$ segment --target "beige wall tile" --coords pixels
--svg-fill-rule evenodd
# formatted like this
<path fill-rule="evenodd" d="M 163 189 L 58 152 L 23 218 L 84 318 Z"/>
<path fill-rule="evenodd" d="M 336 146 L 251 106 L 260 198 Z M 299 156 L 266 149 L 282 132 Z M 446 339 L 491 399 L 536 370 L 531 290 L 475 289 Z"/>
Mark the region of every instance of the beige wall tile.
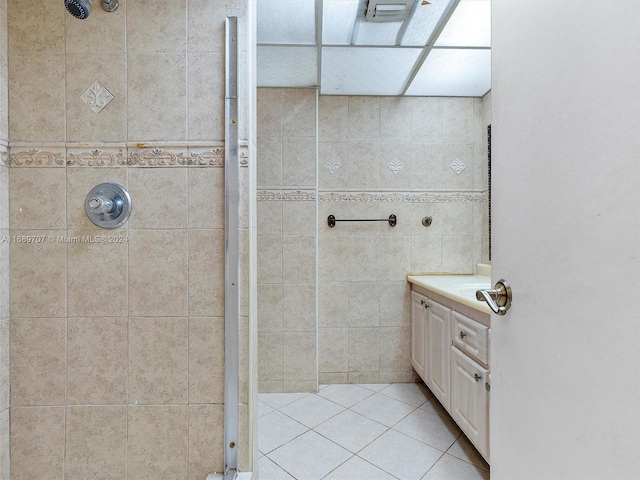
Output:
<path fill-rule="evenodd" d="M 128 139 L 132 141 L 171 140 L 181 140 L 186 138 L 186 106 L 187 102 L 186 91 L 186 56 L 174 54 L 159 55 L 141 54 L 128 56 L 128 68 L 127 72 L 128 86 L 127 114 L 128 128 Z M 176 5 L 181 2 L 169 2 Z M 150 0 L 144 4 L 152 4 Z"/>
<path fill-rule="evenodd" d="M 67 358 L 67 404 L 126 404 L 127 398 L 128 319 L 125 317 L 117 318 L 99 317 L 100 318 L 69 318 L 67 322 L 67 343 L 68 347 Z"/>
<path fill-rule="evenodd" d="M 63 54 L 16 54 L 11 55 L 9 64 L 10 68 L 9 73 L 10 136 L 13 141 L 65 141 L 65 88 L 64 73 L 65 65 Z M 46 10 L 50 10 L 50 6 L 46 6 Z M 37 110 L 32 107 L 38 105 Z M 45 29 L 49 33 L 49 28 Z"/>
<path fill-rule="evenodd" d="M 258 391 L 261 393 L 283 393 L 283 381 L 282 380 L 278 381 L 258 381 Z"/>
<path fill-rule="evenodd" d="M 67 234 L 65 230 L 17 230 L 10 232 L 12 236 L 35 239 L 42 243 L 12 243 L 10 252 L 11 272 L 11 316 L 15 318 L 22 317 L 60 317 L 66 315 L 66 244 L 57 240 Z"/>
<path fill-rule="evenodd" d="M 282 234 L 283 218 L 283 202 L 279 200 L 275 201 L 257 201 L 257 228 L 258 234 L 269 234 L 278 235 Z"/>
<path fill-rule="evenodd" d="M 473 250 L 472 246 L 473 242 L 473 236 L 442 236 L 442 272 L 461 274 L 470 274 L 473 270 Z"/>
<path fill-rule="evenodd" d="M 348 186 L 350 190 L 374 188 L 380 183 L 380 150 L 379 143 L 367 142 L 369 143 L 349 143 L 349 150 L 348 175 Z"/>
<path fill-rule="evenodd" d="M 120 480 L 126 477 L 127 406 L 112 406 L 84 407 L 67 407 L 66 418 L 65 480 L 83 480 L 88 478 L 106 480 Z"/>
<path fill-rule="evenodd" d="M 92 6 L 91 14 L 88 18 L 81 20 L 76 19 L 72 16 L 65 13 L 66 30 L 65 35 L 67 54 L 84 53 L 125 53 L 126 49 L 125 37 L 126 15 L 127 4 L 126 0 L 118 0 L 118 8 L 113 12 L 104 12 L 95 2 Z"/>
<path fill-rule="evenodd" d="M 376 370 L 377 371 L 365 372 L 352 372 L 348 373 L 348 378 L 347 383 L 352 384 L 370 384 L 381 383 L 380 378 L 380 372 Z"/>
<path fill-rule="evenodd" d="M 224 302 L 225 280 L 224 273 L 225 235 L 224 230 L 189 230 L 189 314 L 193 316 L 224 316 Z"/>
<path fill-rule="evenodd" d="M 438 273 L 442 272 L 442 238 L 439 234 L 434 236 L 412 237 L 411 272 L 428 273 Z"/>
<path fill-rule="evenodd" d="M 412 144 L 408 142 L 385 142 L 380 144 L 380 181 L 376 188 L 395 188 L 407 191 L 411 190 L 413 181 L 412 174 Z"/>
<path fill-rule="evenodd" d="M 73 142 L 94 142 L 121 141 L 126 139 L 127 123 L 126 57 L 123 52 L 117 55 L 110 54 L 88 55 L 83 53 L 75 55 L 66 55 L 66 96 L 67 126 L 67 140 Z M 96 80 L 114 97 L 106 107 L 96 115 L 80 98 L 86 90 L 92 86 Z M 83 23 L 71 17 L 69 21 L 76 23 Z M 93 16 L 85 20 L 91 21 Z"/>
<path fill-rule="evenodd" d="M 443 144 L 442 184 L 443 188 L 452 189 L 469 189 L 473 188 L 473 176 L 474 170 L 473 163 L 474 159 L 473 144 Z M 459 175 L 449 166 L 457 160 L 459 160 L 467 166 Z"/>
<path fill-rule="evenodd" d="M 298 136 L 315 137 L 316 127 L 315 123 L 316 115 L 316 89 L 283 89 L 282 94 L 282 135 L 286 137 Z"/>
<path fill-rule="evenodd" d="M 348 341 L 349 337 L 347 328 L 320 328 L 318 341 L 319 345 L 319 372 L 348 372 L 348 366 L 349 362 L 348 355 Z"/>
<path fill-rule="evenodd" d="M 283 240 L 281 235 L 258 235 L 257 243 L 258 245 L 258 270 L 257 274 L 258 280 L 258 284 L 275 283 L 281 283 L 283 278 L 282 269 L 283 249 Z"/>
<path fill-rule="evenodd" d="M 133 230 L 129 231 L 129 314 L 133 316 L 187 316 L 188 312 L 187 272 L 188 268 L 187 247 L 188 243 L 187 232 L 183 230 Z"/>
<path fill-rule="evenodd" d="M 10 245 L 9 241 L 4 241 L 4 243 L 0 237 L 0 318 L 8 318 L 10 313 Z M 7 240 L 10 236 L 10 231 L 4 229 L 0 231 L 0 236 Z"/>
<path fill-rule="evenodd" d="M 380 97 L 352 96 L 348 97 L 349 133 L 349 142 L 380 142 Z"/>
<path fill-rule="evenodd" d="M 378 258 L 380 259 L 378 263 L 379 267 L 378 278 L 382 281 L 401 281 L 406 278 L 407 272 L 409 272 L 411 267 L 411 237 L 388 237 L 384 236 L 379 238 L 379 251 Z"/>
<path fill-rule="evenodd" d="M 414 383 L 422 381 L 417 375 L 414 371 L 408 371 L 394 372 L 380 371 L 379 378 L 379 383 Z"/>
<path fill-rule="evenodd" d="M 348 101 L 344 102 L 344 97 L 326 96 L 321 95 L 318 102 L 319 130 L 319 139 L 325 141 L 346 142 L 349 138 L 349 106 Z"/>
<path fill-rule="evenodd" d="M 66 182 L 65 175 L 65 169 L 49 168 L 34 168 L 24 169 L 16 168 L 11 172 L 9 186 L 11 199 L 10 206 L 10 221 L 12 229 L 65 229 Z"/>
<path fill-rule="evenodd" d="M 223 93 L 225 88 L 224 81 L 225 67 L 224 56 L 219 54 L 211 54 L 200 53 L 187 55 L 188 67 L 188 94 L 189 98 L 188 109 L 188 136 L 190 140 L 221 140 L 225 138 L 224 124 L 225 106 Z"/>
<path fill-rule="evenodd" d="M 442 162 L 442 144 L 419 143 L 415 142 L 412 145 L 412 180 L 413 178 L 412 188 L 425 190 L 442 188 L 443 163 Z"/>
<path fill-rule="evenodd" d="M 443 142 L 448 143 L 472 143 L 474 140 L 473 130 L 474 122 L 474 98 L 445 98 L 442 100 L 443 106 Z"/>
<path fill-rule="evenodd" d="M 281 138 L 282 134 L 282 120 L 283 116 L 282 107 L 282 89 L 274 88 L 259 88 L 257 91 L 257 130 L 258 140 L 271 137 Z"/>
<path fill-rule="evenodd" d="M 412 104 L 411 117 L 412 139 L 413 142 L 433 143 L 442 143 L 443 139 L 443 102 L 442 98 L 434 97 L 412 97 Z"/>
<path fill-rule="evenodd" d="M 224 228 L 224 206 L 225 202 L 224 181 L 224 168 L 188 168 L 189 184 L 189 228 Z"/>
<path fill-rule="evenodd" d="M 318 303 L 319 313 L 319 327 L 323 328 L 334 327 L 347 327 L 349 320 L 349 284 L 345 282 L 332 282 L 330 283 L 321 283 L 319 286 L 319 299 Z"/>
<path fill-rule="evenodd" d="M 221 448 L 216 447 L 224 444 L 224 405 L 189 405 L 189 480 L 202 480 L 211 472 L 222 472 L 224 468 L 224 456 Z"/>
<path fill-rule="evenodd" d="M 379 324 L 379 312 L 380 308 L 379 299 L 379 287 L 377 282 L 351 281 L 348 286 L 349 300 L 348 298 L 349 324 L 350 327 L 377 327 Z"/>
<path fill-rule="evenodd" d="M 378 372 L 380 367 L 379 358 L 380 345 L 379 328 L 349 328 L 349 372 Z M 349 383 L 352 383 L 350 378 Z"/>
<path fill-rule="evenodd" d="M 257 162 L 257 181 L 259 186 L 281 186 L 283 173 L 283 144 L 281 136 L 275 137 L 261 136 L 258 140 L 258 144 L 257 148 L 260 153 Z"/>
<path fill-rule="evenodd" d="M 65 430 L 65 407 L 11 407 L 11 475 L 13 479 L 30 479 L 45 478 L 53 480 L 62 480 L 64 476 Z"/>
<path fill-rule="evenodd" d="M 279 332 L 283 331 L 283 284 L 260 284 L 258 287 L 258 330 L 260 333 L 267 332 Z"/>
<path fill-rule="evenodd" d="M 188 318 L 131 318 L 129 324 L 129 367 L 128 371 L 129 393 L 129 402 L 136 404 L 186 404 L 188 399 Z"/>
<path fill-rule="evenodd" d="M 9 46 L 12 52 L 31 52 L 64 53 L 65 49 L 64 39 L 65 33 L 65 20 L 66 10 L 62 8 L 51 8 L 50 4 L 44 0 L 36 0 L 32 2 L 26 2 L 19 0 L 7 0 L 8 13 L 8 25 L 9 41 Z"/>
<path fill-rule="evenodd" d="M 316 379 L 311 381 L 284 381 L 283 386 L 282 393 L 313 393 L 317 392 L 317 384 L 318 386 Z"/>
<path fill-rule="evenodd" d="M 10 324 L 8 319 L 0 319 L 0 411 L 8 408 L 10 404 L 10 390 L 9 386 L 10 378 Z"/>
<path fill-rule="evenodd" d="M 282 225 L 283 235 L 315 235 L 317 214 L 315 201 L 284 201 L 282 204 L 282 216 L 283 220 Z"/>
<path fill-rule="evenodd" d="M 0 411 L 0 480 L 11 480 L 10 473 L 10 410 L 7 408 Z"/>
<path fill-rule="evenodd" d="M 187 406 L 129 406 L 128 412 L 128 479 L 137 479 L 170 478 L 181 479 L 188 478 L 188 413 Z"/>
<path fill-rule="evenodd" d="M 454 203 L 442 204 L 439 208 L 442 227 L 441 230 L 442 235 L 472 235 L 474 232 L 474 204 L 465 202 L 466 203 Z M 481 214 L 477 217 L 481 218 Z"/>
<path fill-rule="evenodd" d="M 213 318 L 189 318 L 189 403 L 224 403 L 224 318 L 217 317 Z"/>
<path fill-rule="evenodd" d="M 383 142 L 403 142 L 410 141 L 412 136 L 411 119 L 412 97 L 382 97 L 380 100 L 380 137 Z"/>
<path fill-rule="evenodd" d="M 186 51 L 186 0 L 139 0 L 127 4 L 127 48 L 130 53 L 181 53 Z"/>
<path fill-rule="evenodd" d="M 156 228 L 186 228 L 188 224 L 187 217 L 187 167 L 178 168 L 128 168 L 128 175 L 129 192 L 134 203 L 134 209 L 128 222 L 129 228 L 141 228 L 145 229 Z"/>
<path fill-rule="evenodd" d="M 336 282 L 345 281 L 349 280 L 350 269 L 349 268 L 349 245 L 350 239 L 346 236 L 337 236 L 333 238 L 326 236 L 321 236 L 319 243 L 319 277 L 321 283 Z M 342 217 L 336 215 L 337 219 Z"/>
<path fill-rule="evenodd" d="M 62 318 L 36 319 L 12 319 L 11 332 L 11 405 L 63 405 L 65 401 L 66 331 L 65 332 L 66 320 Z"/>
<path fill-rule="evenodd" d="M 349 147 L 347 142 L 332 142 L 320 141 L 318 144 L 318 180 L 319 188 L 324 189 L 345 189 L 348 185 L 348 161 Z"/>
<path fill-rule="evenodd" d="M 225 26 L 225 16 L 239 16 L 239 49 L 242 53 L 246 48 L 246 41 L 244 37 L 249 28 L 243 23 L 247 16 L 247 9 L 246 2 L 212 2 L 208 0 L 188 0 L 187 6 L 188 14 L 188 48 L 190 52 L 224 52 Z"/>
<path fill-rule="evenodd" d="M 348 383 L 348 373 L 336 373 L 320 372 L 319 375 L 319 385 L 340 384 L 344 384 Z"/>
<path fill-rule="evenodd" d="M 283 333 L 258 333 L 258 350 L 260 353 L 258 361 L 259 380 L 262 382 L 267 381 L 283 381 Z"/>
<path fill-rule="evenodd" d="M 283 252 L 288 252 L 283 257 L 282 267 L 283 277 L 287 282 L 301 284 L 311 284 L 315 283 L 315 236 L 282 236 Z"/>
<path fill-rule="evenodd" d="M 409 285 L 405 280 L 396 282 L 379 282 L 380 308 L 380 326 L 405 326 L 410 324 L 410 290 Z"/>
<path fill-rule="evenodd" d="M 283 137 L 282 152 L 283 152 L 282 169 L 282 179 L 283 185 L 292 186 L 315 186 L 316 180 L 316 160 L 315 137 Z"/>
<path fill-rule="evenodd" d="M 0 160 L 0 229 L 5 230 L 9 228 L 9 217 L 10 213 L 9 206 L 9 184 L 9 167 L 5 166 Z M 8 156 L 7 148 L 0 146 L 0 157 Z M 7 138 L 5 137 L 0 137 L 1 138 Z"/>
<path fill-rule="evenodd" d="M 378 276 L 380 259 L 379 256 L 379 247 L 380 237 L 373 237 L 355 236 L 349 237 L 348 246 L 348 255 L 349 277 L 349 281 L 366 281 L 377 280 Z M 360 218 L 378 218 L 376 217 L 357 217 Z"/>
<path fill-rule="evenodd" d="M 66 197 L 67 229 L 79 229 L 87 235 L 103 234 L 105 231 L 91 222 L 86 213 L 85 206 L 86 197 L 92 188 L 102 183 L 113 182 L 127 188 L 126 167 L 89 167 L 79 168 L 71 167 L 66 170 Z M 104 162 L 115 163 L 120 155 L 126 157 L 126 149 L 123 153 L 121 148 L 105 152 Z M 87 149 L 83 149 L 72 154 L 76 156 L 70 158 L 77 166 L 79 158 L 84 158 Z M 129 223 L 110 232 L 118 235 L 127 230 Z M 95 162 L 102 161 L 103 157 L 99 155 L 98 159 L 91 159 Z M 86 164 L 85 160 L 80 160 L 81 164 Z"/>
<path fill-rule="evenodd" d="M 67 243 L 67 280 L 68 314 L 72 316 L 126 316 L 128 312 L 128 293 L 127 289 L 128 259 L 127 231 L 113 230 L 90 231 L 82 230 L 69 230 L 70 243 Z M 112 239 L 114 243 L 107 243 Z"/>
<path fill-rule="evenodd" d="M 283 330 L 290 332 L 294 331 L 309 332 L 316 332 L 316 285 L 283 284 Z"/>
<path fill-rule="evenodd" d="M 401 327 L 380 327 L 380 371 L 392 371 L 397 372 L 406 371 L 410 371 L 411 367 L 410 353 L 411 349 L 410 342 L 411 337 L 410 326 L 405 326 Z"/>
<path fill-rule="evenodd" d="M 283 377 L 285 381 L 316 381 L 317 377 L 316 350 L 316 332 L 285 332 L 283 335 Z"/>

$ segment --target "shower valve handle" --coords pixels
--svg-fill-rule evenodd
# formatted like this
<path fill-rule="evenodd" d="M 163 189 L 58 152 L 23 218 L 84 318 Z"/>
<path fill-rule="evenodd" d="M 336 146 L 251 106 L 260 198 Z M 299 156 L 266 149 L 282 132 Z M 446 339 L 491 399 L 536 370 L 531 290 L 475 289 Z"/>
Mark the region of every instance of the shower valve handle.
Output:
<path fill-rule="evenodd" d="M 114 200 L 101 195 L 92 197 L 89 201 L 89 205 L 92 211 L 96 213 L 109 213 L 113 212 L 116 208 L 116 203 Z"/>

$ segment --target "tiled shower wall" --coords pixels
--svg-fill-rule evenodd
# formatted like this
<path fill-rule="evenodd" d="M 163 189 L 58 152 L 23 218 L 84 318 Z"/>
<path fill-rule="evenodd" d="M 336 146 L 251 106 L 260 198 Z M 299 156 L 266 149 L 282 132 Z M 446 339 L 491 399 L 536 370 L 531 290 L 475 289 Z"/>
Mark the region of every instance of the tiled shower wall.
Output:
<path fill-rule="evenodd" d="M 473 273 L 477 262 L 488 261 L 486 126 L 490 121 L 490 99 L 457 98 L 335 97 L 320 95 L 318 105 L 317 193 L 318 197 L 318 366 L 320 383 L 365 383 L 410 381 L 416 378 L 410 366 L 409 289 L 405 279 L 407 272 L 438 273 Z M 301 167 L 298 155 L 286 150 L 285 123 L 294 117 L 292 95 L 304 96 L 311 102 L 315 92 L 271 89 L 259 89 L 258 163 L 259 183 L 259 232 L 262 241 L 259 262 L 262 295 L 259 299 L 260 361 L 260 391 L 292 391 L 296 385 L 286 383 L 286 364 L 313 366 L 316 353 L 313 347 L 298 351 L 285 348 L 284 338 L 293 321 L 283 322 L 300 297 L 283 295 L 290 278 L 284 266 L 293 257 L 297 258 L 297 270 L 315 272 L 315 254 L 311 234 L 306 248 L 295 250 L 280 241 L 290 235 L 284 224 L 315 233 L 309 219 L 314 211 L 313 166 L 305 167 L 311 175 L 298 184 L 287 182 Z M 327 216 L 332 214 L 339 219 L 381 219 L 395 213 L 399 222 L 395 228 L 385 223 L 339 223 L 333 229 L 327 226 Z M 420 221 L 426 216 L 434 218 L 431 227 L 424 227 Z M 292 206 L 303 198 L 310 204 L 306 209 Z M 304 328 L 305 321 L 298 321 L 295 328 Z M 311 110 L 305 110 L 307 119 L 313 118 Z M 283 185 L 281 190 L 269 186 Z M 306 124 L 295 120 L 295 126 Z"/>
<path fill-rule="evenodd" d="M 10 439 L 9 434 L 10 400 L 9 381 L 10 375 L 9 332 L 10 328 L 9 317 L 9 243 L 1 240 L 9 237 L 8 184 L 9 175 L 8 160 L 8 75 L 7 48 L 7 0 L 0 0 L 0 480 L 10 480 Z"/>
<path fill-rule="evenodd" d="M 316 342 L 316 251 L 317 247 L 316 222 L 316 91 L 312 89 L 262 89 L 258 90 L 258 287 L 258 313 L 259 391 L 264 392 L 300 392 L 315 391 L 317 387 Z"/>
<path fill-rule="evenodd" d="M 8 0 L 10 141 L 11 333 L 11 478 L 204 479 L 207 473 L 223 470 L 224 335 L 224 15 L 239 15 L 242 33 L 246 14 L 245 0 L 213 2 L 205 0 L 121 0 L 118 10 L 107 14 L 95 1 L 90 18 L 80 21 L 71 17 L 60 2 Z M 84 200 L 91 187 L 106 181 L 121 183 L 131 194 L 134 209 L 128 222 L 116 230 L 103 230 L 91 224 L 84 212 Z M 251 469 L 251 449 L 248 443 L 248 268 L 242 269 L 242 298 L 241 469 Z M 247 168 L 241 168 L 245 188 L 242 207 L 243 265 L 248 265 Z M 240 121 L 242 166 L 248 165 L 246 104 Z M 247 66 L 246 40 L 241 38 L 241 65 Z M 242 77 L 241 88 L 250 88 Z"/>

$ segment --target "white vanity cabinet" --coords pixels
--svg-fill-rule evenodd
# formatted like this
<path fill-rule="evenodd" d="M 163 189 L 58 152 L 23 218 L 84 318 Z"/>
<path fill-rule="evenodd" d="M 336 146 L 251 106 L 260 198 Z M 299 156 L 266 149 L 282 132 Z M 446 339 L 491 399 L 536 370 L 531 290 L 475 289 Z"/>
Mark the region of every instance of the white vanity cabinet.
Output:
<path fill-rule="evenodd" d="M 412 364 L 414 368 L 442 404 L 448 411 L 450 403 L 450 390 L 449 386 L 450 380 L 450 319 L 451 309 L 444 306 L 413 290 L 412 295 Z"/>
<path fill-rule="evenodd" d="M 489 413 L 490 391 L 489 366 L 489 330 L 490 315 L 458 303 L 450 299 L 413 284 L 411 295 L 411 357 L 413 367 L 485 459 L 489 462 Z"/>
<path fill-rule="evenodd" d="M 456 312 L 452 312 L 451 321 L 451 334 L 453 339 L 451 349 L 451 407 L 450 414 L 467 436 L 487 460 L 489 457 L 489 402 L 490 392 L 489 369 L 489 327 Z"/>

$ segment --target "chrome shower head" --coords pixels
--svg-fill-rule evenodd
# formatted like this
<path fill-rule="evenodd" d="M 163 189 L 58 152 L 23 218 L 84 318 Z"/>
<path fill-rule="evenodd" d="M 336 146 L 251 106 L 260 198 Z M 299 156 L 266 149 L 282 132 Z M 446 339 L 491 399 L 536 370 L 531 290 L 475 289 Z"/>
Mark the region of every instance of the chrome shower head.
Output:
<path fill-rule="evenodd" d="M 91 4 L 94 0 L 64 0 L 66 9 L 68 10 L 70 14 L 79 19 L 86 19 L 89 15 L 91 11 Z M 112 12 L 118 8 L 118 0 L 101 0 L 102 8 L 108 12 Z"/>
<path fill-rule="evenodd" d="M 81 19 L 86 19 L 89 15 L 91 11 L 91 4 L 93 0 L 65 0 L 65 6 L 69 13 L 76 18 Z"/>

